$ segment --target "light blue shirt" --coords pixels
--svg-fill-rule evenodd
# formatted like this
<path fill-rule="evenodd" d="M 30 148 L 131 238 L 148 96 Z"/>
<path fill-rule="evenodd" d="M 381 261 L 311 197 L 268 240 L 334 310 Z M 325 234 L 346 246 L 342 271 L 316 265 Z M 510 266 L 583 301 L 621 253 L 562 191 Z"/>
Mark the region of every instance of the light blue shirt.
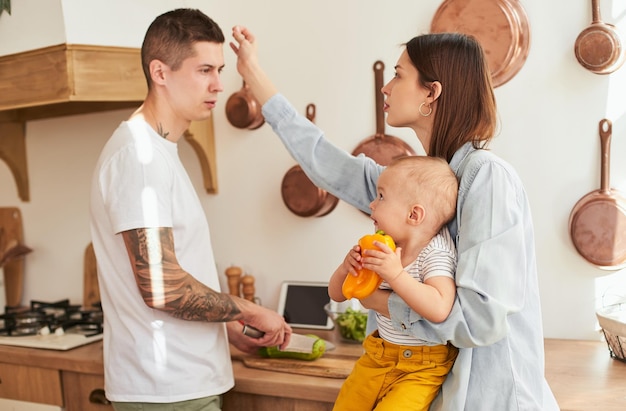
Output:
<path fill-rule="evenodd" d="M 452 311 L 445 322 L 431 323 L 410 309 L 397 294 L 392 293 L 389 299 L 389 309 L 393 325 L 399 330 L 405 330 L 419 338 L 445 343 L 450 342 L 460 349 L 458 357 L 431 409 L 446 411 L 509 411 L 534 410 L 551 411 L 560 409 L 544 377 L 544 346 L 536 264 L 533 225 L 529 205 L 521 181 L 512 167 L 489 151 L 475 149 L 468 143 L 456 152 L 450 163 L 460 181 L 456 217 L 447 225 L 458 250 L 458 263 L 456 273 L 457 295 Z M 376 181 L 384 168 L 362 154 L 356 157 L 330 143 L 319 128 L 298 113 L 282 95 L 276 94 L 263 106 L 262 111 L 266 121 L 280 138 L 289 152 L 315 184 L 362 211 L 369 213 L 369 204 L 376 196 Z"/>

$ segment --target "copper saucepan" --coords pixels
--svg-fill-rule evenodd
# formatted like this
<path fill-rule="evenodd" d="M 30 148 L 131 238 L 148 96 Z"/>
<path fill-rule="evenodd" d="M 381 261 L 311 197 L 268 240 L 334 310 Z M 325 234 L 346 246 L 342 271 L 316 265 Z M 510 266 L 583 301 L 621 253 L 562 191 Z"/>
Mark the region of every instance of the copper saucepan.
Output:
<path fill-rule="evenodd" d="M 264 118 L 261 111 L 261 105 L 254 97 L 250 91 L 248 86 L 244 81 L 241 89 L 230 96 L 226 104 L 226 114 L 227 118 L 232 125 L 238 128 L 254 130 L 260 127 L 264 124 Z"/>
<path fill-rule="evenodd" d="M 337 197 L 318 187 L 310 180 L 299 165 L 295 165 L 288 170 L 282 181 L 281 190 L 283 201 L 289 210 L 298 216 L 303 217 L 321 217 L 326 215 L 333 211 L 339 201 Z M 315 104 L 309 104 L 306 108 L 306 117 L 312 122 L 314 122 L 316 110 Z"/>
<path fill-rule="evenodd" d="M 415 155 L 414 151 L 406 142 L 399 138 L 385 134 L 384 107 L 383 109 L 384 99 L 381 90 L 383 86 L 383 77 L 384 63 L 381 61 L 376 61 L 373 66 L 375 74 L 375 85 L 376 127 L 376 133 L 363 141 L 353 150 L 352 155 L 357 155 L 362 154 L 373 159 L 379 164 L 385 166 L 389 164 L 394 158 L 410 155 Z"/>
<path fill-rule="evenodd" d="M 610 160 L 610 142 L 612 130 L 612 124 L 608 119 L 602 119 L 599 124 L 599 131 L 601 142 L 601 188 L 587 194 L 576 203 L 570 215 L 569 222 L 569 230 L 574 245 L 579 254 L 591 263 L 602 269 L 617 270 L 626 267 L 626 198 L 618 191 L 609 186 Z"/>
<path fill-rule="evenodd" d="M 592 0 L 592 23 L 580 33 L 575 42 L 575 54 L 578 61 L 583 67 L 592 72 L 598 74 L 608 74 L 617 70 L 624 62 L 624 54 L 622 50 L 622 43 L 615 26 L 601 21 L 599 2 L 598 0 Z"/>
<path fill-rule="evenodd" d="M 525 63 L 530 47 L 530 34 L 529 21 L 526 13 L 519 0 L 445 0 L 436 11 L 431 24 L 431 32 L 456 32 L 474 36 L 481 45 L 485 53 L 492 79 L 493 87 L 497 87 L 505 83 L 518 73 Z"/>

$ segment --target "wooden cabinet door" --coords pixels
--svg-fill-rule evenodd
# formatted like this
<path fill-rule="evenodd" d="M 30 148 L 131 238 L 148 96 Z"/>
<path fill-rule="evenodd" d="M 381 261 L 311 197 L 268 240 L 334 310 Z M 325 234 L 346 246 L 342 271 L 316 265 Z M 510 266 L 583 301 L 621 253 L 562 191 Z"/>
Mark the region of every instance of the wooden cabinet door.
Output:
<path fill-rule="evenodd" d="M 68 372 L 64 371 L 62 374 L 66 411 L 113 411 L 113 407 L 104 396 L 104 377 L 101 375 L 85 374 L 73 372 Z"/>
<path fill-rule="evenodd" d="M 63 406 L 63 399 L 60 373 L 58 370 L 28 366 L 0 363 L 0 398 L 31 402 L 50 405 Z"/>
<path fill-rule="evenodd" d="M 290 398 L 276 397 L 259 395 L 230 391 L 224 397 L 223 411 L 279 411 L 331 411 L 333 407 L 332 403 Z"/>

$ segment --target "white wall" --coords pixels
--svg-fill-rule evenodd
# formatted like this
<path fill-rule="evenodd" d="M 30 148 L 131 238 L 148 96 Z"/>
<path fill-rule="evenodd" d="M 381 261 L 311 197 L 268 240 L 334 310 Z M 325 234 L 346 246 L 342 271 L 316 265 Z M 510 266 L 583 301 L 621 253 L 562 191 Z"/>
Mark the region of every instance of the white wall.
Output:
<path fill-rule="evenodd" d="M 390 78 L 401 49 L 398 45 L 429 29 L 430 21 L 441 1 L 391 0 L 383 3 L 375 0 L 320 0 L 315 2 L 218 0 L 109 0 L 19 0 L 12 3 L 12 15 L 0 15 L 0 55 L 66 42 L 139 47 L 147 26 L 157 14 L 175 7 L 198 7 L 218 21 L 229 40 L 232 25 L 247 24 L 258 36 L 261 61 L 281 91 L 302 111 L 309 102 L 317 105 L 317 121 L 331 140 L 348 150 L 375 132 L 373 62 L 380 59 L 386 63 L 385 80 Z M 502 131 L 491 148 L 514 165 L 524 181 L 534 212 L 545 333 L 547 337 L 597 339 L 594 310 L 607 288 L 612 291 L 624 283 L 624 271 L 607 273 L 591 266 L 575 252 L 567 232 L 568 215 L 577 200 L 600 185 L 598 121 L 606 116 L 613 121 L 612 164 L 612 186 L 626 191 L 626 117 L 626 67 L 607 77 L 586 72 L 576 61 L 572 50 L 577 36 L 591 21 L 590 3 L 585 0 L 523 0 L 533 33 L 530 53 L 522 70 L 509 82 L 496 89 Z M 225 92 L 215 114 L 219 193 L 212 196 L 204 192 L 197 158 L 187 142 L 180 143 L 180 152 L 203 202 L 211 228 L 219 273 L 234 263 L 257 277 L 257 293 L 264 305 L 275 308 L 281 280 L 327 280 L 348 249 L 360 236 L 373 230 L 369 219 L 343 202 L 327 217 L 308 219 L 292 215 L 283 204 L 280 194 L 281 177 L 294 164 L 267 124 L 255 131 L 235 130 L 225 118 L 224 103 L 241 85 L 232 51 L 225 46 L 226 67 L 223 77 Z M 20 206 L 25 219 L 25 242 L 35 251 L 27 257 L 24 300 L 69 298 L 77 304 L 82 300 L 82 252 L 90 240 L 87 209 L 90 174 L 99 150 L 117 124 L 132 112 L 125 110 L 28 122 L 27 144 L 31 202 L 20 202 L 9 168 L 0 161 L 0 206 Z M 626 3 L 602 1 L 602 19 L 616 24 L 625 32 Z M 387 127 L 387 133 L 401 137 L 418 149 L 413 133 Z"/>

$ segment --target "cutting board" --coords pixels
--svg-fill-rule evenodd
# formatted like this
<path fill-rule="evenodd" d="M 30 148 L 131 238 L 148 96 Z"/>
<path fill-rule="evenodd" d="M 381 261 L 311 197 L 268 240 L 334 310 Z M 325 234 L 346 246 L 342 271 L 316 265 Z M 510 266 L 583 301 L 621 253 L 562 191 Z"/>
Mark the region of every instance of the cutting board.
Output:
<path fill-rule="evenodd" d="M 24 274 L 24 258 L 16 258 L 4 264 L 4 281 L 6 296 L 6 306 L 16 307 L 20 306 L 23 292 Z M 23 227 L 20 209 L 15 207 L 0 207 L 0 227 L 3 233 L 2 245 L 17 244 L 23 244 Z M 4 307 L 1 307 L 0 312 L 4 312 Z"/>
<path fill-rule="evenodd" d="M 89 243 L 86 248 L 84 254 L 84 258 L 83 265 L 84 263 L 83 276 L 83 307 L 86 309 L 92 309 L 96 303 L 100 303 L 100 295 L 97 274 L 97 262 L 92 243 Z"/>
<path fill-rule="evenodd" d="M 353 368 L 357 358 L 326 353 L 321 358 L 311 361 L 283 358 L 264 358 L 239 352 L 231 347 L 231 358 L 242 361 L 245 367 L 272 371 L 320 377 L 335 378 L 345 379 L 349 375 Z"/>

